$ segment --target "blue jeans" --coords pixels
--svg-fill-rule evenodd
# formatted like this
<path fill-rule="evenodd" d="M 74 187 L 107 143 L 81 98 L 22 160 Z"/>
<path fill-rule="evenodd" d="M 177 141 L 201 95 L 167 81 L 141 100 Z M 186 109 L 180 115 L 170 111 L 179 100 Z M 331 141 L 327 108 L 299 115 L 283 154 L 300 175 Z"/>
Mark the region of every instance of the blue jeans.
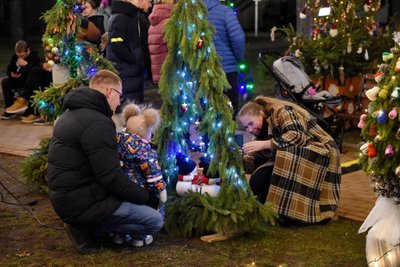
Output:
<path fill-rule="evenodd" d="M 125 234 L 134 235 L 152 235 L 160 231 L 163 225 L 163 217 L 159 212 L 152 208 L 148 206 L 135 204 L 127 202 L 123 202 L 117 210 L 113 214 L 110 218 L 104 221 L 100 224 L 95 226 L 93 230 L 95 235 L 100 235 L 113 233 L 127 235 Z"/>

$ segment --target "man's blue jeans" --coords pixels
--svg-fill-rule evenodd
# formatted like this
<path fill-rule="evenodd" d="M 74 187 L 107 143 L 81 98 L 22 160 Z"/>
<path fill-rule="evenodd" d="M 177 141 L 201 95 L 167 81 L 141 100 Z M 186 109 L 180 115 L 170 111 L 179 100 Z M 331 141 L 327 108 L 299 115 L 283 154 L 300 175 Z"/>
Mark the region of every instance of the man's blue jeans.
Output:
<path fill-rule="evenodd" d="M 114 233 L 115 234 L 127 234 L 136 236 L 151 235 L 160 231 L 163 225 L 163 217 L 159 212 L 152 208 L 146 205 L 140 205 L 127 202 L 123 202 L 120 207 L 116 210 L 110 218 L 100 224 L 94 227 L 94 234 L 99 235 Z"/>

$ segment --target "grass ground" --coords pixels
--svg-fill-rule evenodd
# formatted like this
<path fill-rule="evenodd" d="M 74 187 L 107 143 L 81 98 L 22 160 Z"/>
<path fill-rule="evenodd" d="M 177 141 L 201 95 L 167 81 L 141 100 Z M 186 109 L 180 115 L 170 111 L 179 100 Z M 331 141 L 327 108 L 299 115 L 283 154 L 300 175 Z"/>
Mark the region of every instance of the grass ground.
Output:
<path fill-rule="evenodd" d="M 147 266 L 195 267 L 212 266 L 271 266 L 318 267 L 333 266 L 350 267 L 365 266 L 365 234 L 356 234 L 361 223 L 341 218 L 324 225 L 296 227 L 264 226 L 265 233 L 243 235 L 230 240 L 209 244 L 202 241 L 197 237 L 188 238 L 173 236 L 163 232 L 156 235 L 154 244 L 146 247 L 138 248 L 125 247 L 118 249 L 105 248 L 98 254 L 82 256 L 77 253 L 64 231 L 55 228 L 62 228 L 62 223 L 54 212 L 47 195 L 35 192 L 23 184 L 17 168 L 23 158 L 0 154 L 1 183 L 23 203 L 27 203 L 24 210 L 1 186 L 0 219 L 0 266 Z M 38 219 L 43 225 L 39 226 Z"/>

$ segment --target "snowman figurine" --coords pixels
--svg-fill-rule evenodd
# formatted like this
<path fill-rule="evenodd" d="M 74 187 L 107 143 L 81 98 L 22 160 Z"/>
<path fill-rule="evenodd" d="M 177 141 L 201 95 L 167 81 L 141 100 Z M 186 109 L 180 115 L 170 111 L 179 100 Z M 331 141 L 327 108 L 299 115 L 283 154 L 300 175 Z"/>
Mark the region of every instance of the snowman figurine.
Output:
<path fill-rule="evenodd" d="M 197 172 L 197 166 L 195 162 L 193 160 L 185 158 L 185 156 L 179 155 L 177 157 L 178 177 L 178 181 L 176 187 L 176 191 L 179 196 L 183 196 L 189 191 L 200 192 L 200 188 L 197 184 L 199 176 Z"/>

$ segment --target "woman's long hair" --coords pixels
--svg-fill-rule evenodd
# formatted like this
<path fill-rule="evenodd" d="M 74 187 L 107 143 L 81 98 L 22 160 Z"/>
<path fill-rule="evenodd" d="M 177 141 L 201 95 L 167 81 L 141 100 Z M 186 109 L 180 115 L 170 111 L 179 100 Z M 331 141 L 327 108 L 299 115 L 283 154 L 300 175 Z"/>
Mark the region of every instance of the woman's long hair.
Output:
<path fill-rule="evenodd" d="M 263 96 L 259 96 L 252 100 L 250 101 L 244 105 L 243 106 L 238 113 L 237 118 L 238 118 L 245 115 L 256 116 L 260 114 L 260 111 L 263 111 L 265 113 L 275 106 L 280 106 L 284 105 L 293 107 L 295 110 L 299 112 L 308 117 L 310 114 L 303 108 L 291 102 L 285 101 L 275 98 L 267 97 Z"/>

